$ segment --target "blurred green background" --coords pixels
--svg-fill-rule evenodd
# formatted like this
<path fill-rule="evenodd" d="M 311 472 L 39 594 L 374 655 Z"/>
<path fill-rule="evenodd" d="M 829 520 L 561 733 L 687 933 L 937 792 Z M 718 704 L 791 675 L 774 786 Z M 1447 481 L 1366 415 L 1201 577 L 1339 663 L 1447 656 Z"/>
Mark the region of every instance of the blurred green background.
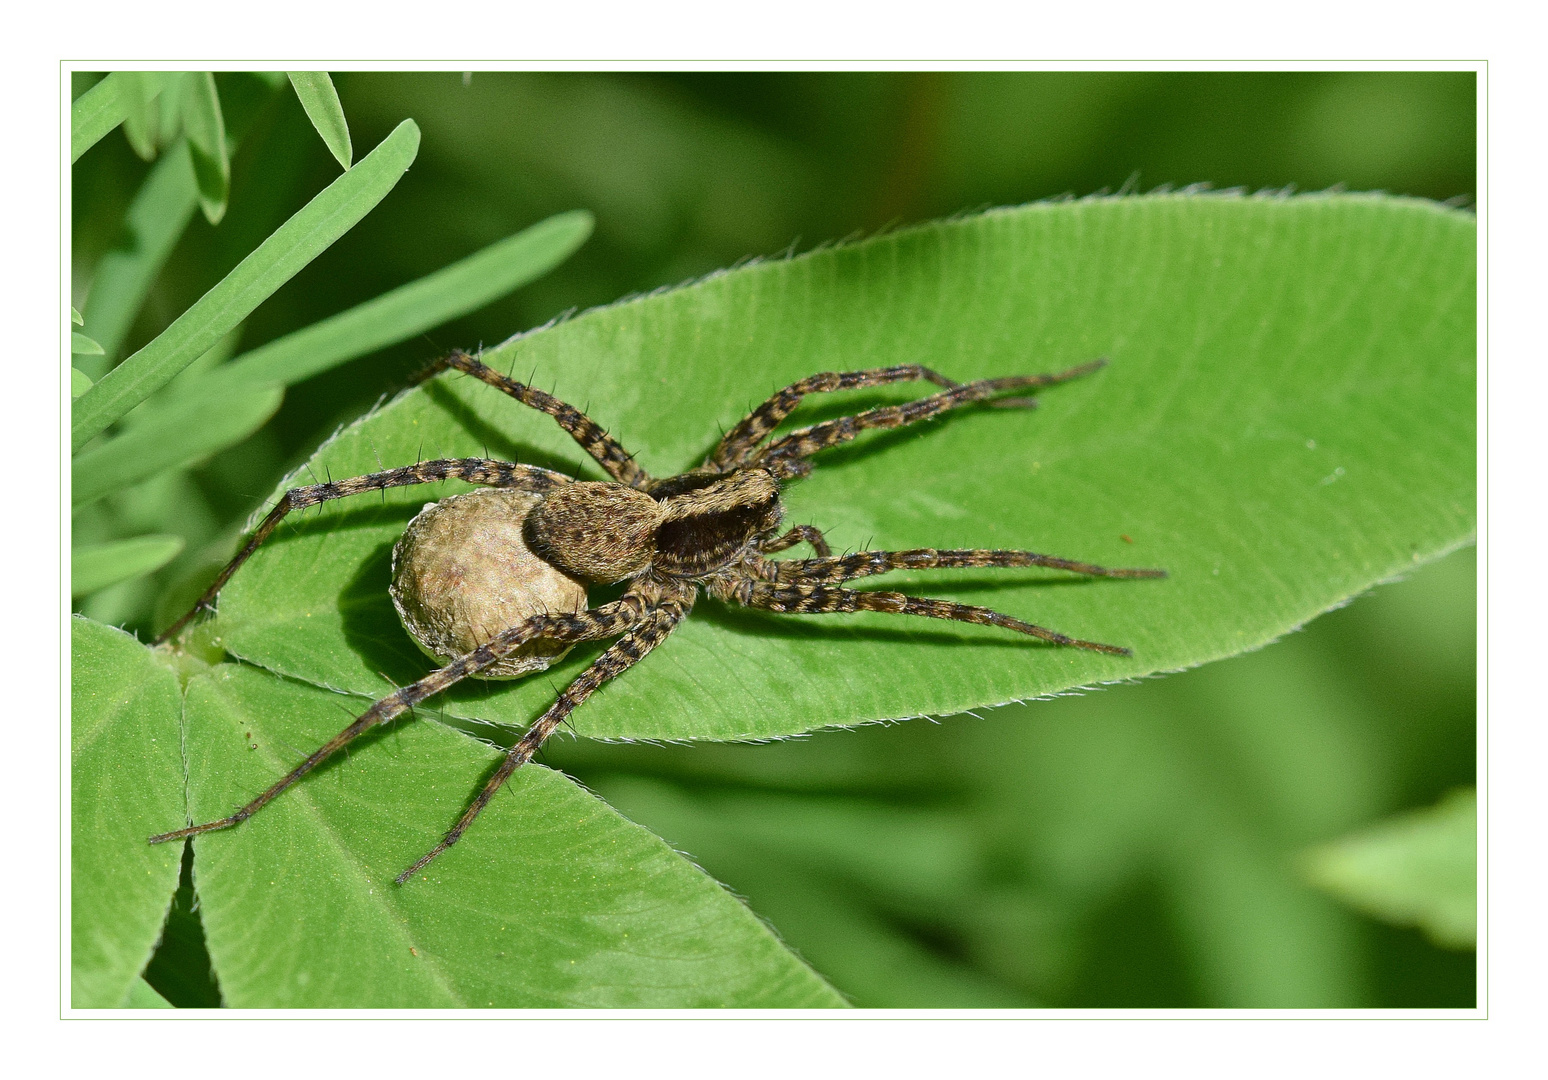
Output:
<path fill-rule="evenodd" d="M 1475 571 L 1465 551 L 1337 612 L 1266 651 L 1164 680 L 963 717 L 832 733 L 772 746 L 627 747 L 559 741 L 546 757 L 661 834 L 736 891 L 857 1004 L 881 1006 L 1472 1006 L 1475 957 L 1359 914 L 1305 884 L 1303 851 L 1474 782 Z M 1470 204 L 1475 190 L 1475 77 L 1472 73 L 492 73 L 336 74 L 358 157 L 408 116 L 424 131 L 418 161 L 382 205 L 260 308 L 240 331 L 247 350 L 417 278 L 553 213 L 581 207 L 597 215 L 596 235 L 547 278 L 424 337 L 350 363 L 291 389 L 278 415 L 254 437 L 189 472 L 173 472 L 85 508 L 73 522 L 77 544 L 161 531 L 185 536 L 187 550 L 161 573 L 85 597 L 81 611 L 148 636 L 173 617 L 231 551 L 245 517 L 321 440 L 446 347 L 491 344 L 565 313 L 735 264 L 930 218 L 1048 197 L 1171 186 L 1378 190 Z M 194 217 L 111 363 L 146 343 L 339 172 L 292 93 L 250 74 L 216 75 L 234 152 L 229 213 L 217 227 Z M 115 132 L 73 166 L 73 302 L 84 311 L 97 262 L 121 243 L 124 213 L 149 168 Z"/>

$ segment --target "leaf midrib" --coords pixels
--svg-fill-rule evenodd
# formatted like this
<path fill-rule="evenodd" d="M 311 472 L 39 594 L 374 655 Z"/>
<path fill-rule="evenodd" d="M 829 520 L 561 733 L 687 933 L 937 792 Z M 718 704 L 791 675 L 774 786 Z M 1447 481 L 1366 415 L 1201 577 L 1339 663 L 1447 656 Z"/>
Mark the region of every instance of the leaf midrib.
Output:
<path fill-rule="evenodd" d="M 351 891 L 357 896 L 364 894 L 406 948 L 415 947 L 413 954 L 429 968 L 435 983 L 459 1007 L 469 1007 L 454 982 L 425 941 L 408 933 L 400 912 L 388 902 L 387 886 L 377 889 L 380 884 L 362 863 L 319 807 L 306 784 L 300 783 L 286 793 L 296 814 L 304 810 L 308 820 L 332 850 L 335 864 L 346 866 L 355 884 Z M 213 692 L 219 694 L 227 709 L 250 719 L 253 714 L 233 695 L 226 694 L 217 675 L 211 674 L 199 678 L 208 678 Z M 265 741 L 260 753 L 276 777 L 287 774 L 295 765 L 278 760 Z M 278 673 L 268 672 L 272 677 L 284 679 Z M 295 680 L 311 687 L 303 680 Z"/>

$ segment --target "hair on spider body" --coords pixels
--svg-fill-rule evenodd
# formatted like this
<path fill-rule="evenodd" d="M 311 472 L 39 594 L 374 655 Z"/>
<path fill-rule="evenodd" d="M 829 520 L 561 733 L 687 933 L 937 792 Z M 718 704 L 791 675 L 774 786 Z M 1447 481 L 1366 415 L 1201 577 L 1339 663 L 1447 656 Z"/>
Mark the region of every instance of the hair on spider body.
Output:
<path fill-rule="evenodd" d="M 228 579 L 291 511 L 370 491 L 458 478 L 481 488 L 427 505 L 408 525 L 393 551 L 392 600 L 410 637 L 443 667 L 381 699 L 264 792 L 229 817 L 151 837 L 152 844 L 227 828 L 244 821 L 366 730 L 388 721 L 465 678 L 513 678 L 545 669 L 578 642 L 616 638 L 529 728 L 441 842 L 396 879 L 400 884 L 458 840 L 502 785 L 596 689 L 644 658 L 688 616 L 701 590 L 722 601 L 783 614 L 886 612 L 1002 627 L 1059 646 L 1127 656 L 1125 648 L 1075 638 L 988 609 L 894 592 L 845 588 L 854 579 L 900 570 L 1044 566 L 1102 578 L 1159 578 L 1161 570 L 1117 569 L 1025 551 L 984 549 L 865 551 L 834 557 L 820 530 L 804 524 L 782 532 L 781 484 L 811 472 L 811 455 L 873 429 L 899 428 L 974 402 L 1032 404 L 1031 397 L 1005 398 L 1005 391 L 1028 391 L 1081 377 L 1103 366 L 1098 360 L 1058 373 L 956 382 L 919 365 L 813 375 L 777 392 L 725 434 L 702 466 L 671 478 L 653 479 L 622 446 L 585 414 L 541 390 L 508 378 L 464 352 L 452 352 L 420 378 L 455 368 L 554 418 L 612 479 L 582 482 L 549 470 L 488 458 L 442 459 L 287 491 L 194 607 L 159 637 L 166 642 L 213 601 Z M 925 380 L 943 389 L 926 397 L 818 423 L 772 439 L 774 431 L 807 394 Z M 626 584 L 619 599 L 588 608 L 588 586 Z M 774 560 L 767 557 L 805 543 L 815 558 Z"/>

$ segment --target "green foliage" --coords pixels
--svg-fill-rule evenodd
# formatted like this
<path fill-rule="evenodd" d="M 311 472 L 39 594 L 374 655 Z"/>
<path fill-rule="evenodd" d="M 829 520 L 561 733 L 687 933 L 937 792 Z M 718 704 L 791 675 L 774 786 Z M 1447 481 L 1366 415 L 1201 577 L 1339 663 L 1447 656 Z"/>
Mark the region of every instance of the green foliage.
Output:
<path fill-rule="evenodd" d="M 254 495 L 445 345 L 497 341 L 566 310 L 677 282 L 756 253 L 975 206 L 1166 180 L 1373 188 L 1445 198 L 1472 190 L 1473 75 L 1448 73 L 881 73 L 788 75 L 344 74 L 334 133 L 379 143 L 410 113 L 427 134 L 411 174 L 354 230 L 97 442 L 126 437 L 174 407 L 309 380 L 255 436 L 193 468 L 174 467 L 80 507 L 73 528 L 80 549 L 150 536 L 187 545 L 169 565 L 85 596 L 81 609 L 148 634 L 181 612 L 237 544 Z M 552 745 L 547 756 L 735 888 L 857 1005 L 1455 1005 L 1472 999 L 1467 957 L 1428 949 L 1420 934 L 1363 921 L 1294 878 L 1294 854 L 1471 780 L 1470 633 L 1424 637 L 1463 618 L 1468 594 L 1399 587 L 1336 614 L 1273 649 L 1172 680 L 937 724 L 849 730 L 770 747 Z M 1114 365 L 1092 379 L 1047 393 L 1037 414 L 982 411 L 826 455 L 813 479 L 792 489 L 792 512 L 836 529 L 840 545 L 1020 544 L 1174 571 L 1171 581 L 1052 585 L 1053 573 L 899 575 L 912 589 L 990 605 L 1139 648 L 1236 647 L 1225 629 L 1262 630 L 1404 565 L 1406 530 L 1428 556 L 1465 535 L 1472 496 L 1455 461 L 1461 413 L 1413 411 L 1408 391 L 1435 373 L 1392 372 L 1384 342 L 1423 335 L 1359 311 L 1389 264 L 1365 251 L 1366 229 L 1336 258 L 1331 235 L 1295 225 L 1194 238 L 1150 227 L 1153 244 L 1199 254 L 1185 263 L 1096 238 L 1111 274 L 1038 275 L 1040 328 L 1075 314 L 1070 332 L 986 345 L 970 295 L 963 341 L 851 332 L 877 298 L 840 288 L 843 350 L 823 342 L 824 303 L 722 283 L 740 309 L 681 312 L 665 297 L 654 322 L 594 314 L 576 322 L 644 338 L 531 335 L 498 352 L 606 423 L 658 473 L 688 463 L 777 380 L 907 356 L 949 373 L 1043 369 L 1110 350 Z M 305 95 L 281 73 L 223 73 L 213 79 L 235 180 L 219 230 L 191 220 L 200 195 L 186 136 L 192 73 L 168 73 L 128 132 L 159 159 L 147 169 L 116 139 L 75 168 L 75 288 L 101 356 L 76 356 L 80 389 L 161 333 L 336 174 Z M 707 601 L 666 650 L 576 714 L 582 734 L 658 705 L 684 673 L 768 655 L 792 678 L 694 690 L 722 731 L 820 680 L 842 687 L 834 714 L 875 690 L 877 665 L 907 681 L 912 659 L 946 666 L 938 699 L 996 700 L 1029 684 L 1023 658 L 1057 666 L 1061 654 L 908 620 L 735 618 Z M 263 869 L 245 838 L 292 799 L 313 800 L 391 876 L 464 806 L 480 771 L 469 758 L 436 807 L 394 817 L 423 746 L 396 751 L 435 711 L 372 738 L 238 830 L 200 839 L 198 862 Z M 386 528 L 350 588 L 317 591 L 324 657 L 355 679 L 324 719 L 292 682 L 294 732 L 280 757 L 310 748 L 383 685 L 361 656 L 397 680 L 425 671 L 382 598 Z M 395 431 L 381 458 L 492 452 L 597 475 L 562 434 L 486 389 L 442 379 L 365 424 L 418 420 L 426 433 Z M 306 963 L 319 934 L 305 925 L 268 958 L 230 922 L 208 941 L 242 1001 L 298 999 L 296 986 L 252 977 L 263 958 L 289 974 L 397 970 L 399 941 L 363 931 L 351 956 L 321 945 L 327 971 Z M 146 981 L 177 1006 L 215 1004 L 192 849 Z M 422 342 L 411 336 L 497 298 L 494 277 L 522 281 L 520 228 L 579 204 L 596 211 L 596 237 L 557 273 Z M 1287 539 L 1274 530 L 1296 458 L 1263 453 L 1251 424 L 1312 416 L 1329 483 L 1290 508 Z M 493 742 L 530 718 L 555 689 L 533 684 L 449 694 L 442 719 Z M 434 948 L 452 958 L 450 986 L 471 1003 L 489 972 L 456 947 L 459 863 L 448 861 L 394 899 L 433 889 Z M 73 158 L 127 117 L 119 79 L 81 78 L 72 119 Z M 449 857 L 499 883 L 528 838 L 492 812 Z M 1327 314 L 1348 370 L 1324 370 L 1324 399 L 1291 379 L 1269 384 L 1219 354 L 1318 367 L 1325 343 L 1315 311 L 1282 311 L 1288 303 Z M 755 937 L 731 930 L 681 967 L 730 1000 Z M 195 686 L 262 677 L 222 661 L 214 622 L 168 659 Z M 1224 581 L 1223 624 L 1201 580 L 1212 549 L 1270 574 L 1258 594 Z M 363 504 L 296 519 L 295 544 L 386 525 Z M 1041 469 L 935 489 L 931 478 L 1004 453 L 1035 453 Z M 1169 456 L 1116 469 L 1111 450 L 1071 429 L 1089 424 L 1139 448 L 1157 431 Z M 374 847 L 371 814 L 349 798 L 368 772 L 405 853 Z M 319 470 L 380 468 L 352 430 L 314 459 Z M 206 792 L 244 800 L 277 772 L 277 759 L 247 778 L 209 766 Z M 1223 286 L 1253 251 L 1292 253 L 1282 280 L 1248 271 L 1238 297 Z M 797 423 L 916 393 L 900 389 L 812 402 Z M 749 346 L 753 332 L 806 305 L 808 332 L 780 329 L 782 357 Z M 595 960 L 597 994 L 639 995 L 639 970 Z M 1404 310 L 1416 327 L 1441 312 L 1442 353 L 1465 306 L 1414 299 Z M 1091 309 L 1145 297 L 1135 277 L 1161 267 L 1153 301 L 1128 322 Z M 350 876 L 284 866 L 324 896 L 349 896 Z M 519 793 L 523 803 L 572 789 L 559 775 L 534 772 Z M 236 919 L 265 917 L 241 882 L 218 894 Z M 569 254 L 562 224 L 591 220 L 564 214 L 529 231 Z M 904 326 L 952 325 L 922 293 Z M 1397 231 L 1392 263 L 1426 259 L 1412 232 Z M 1212 482 L 1258 469 L 1244 504 Z M 806 970 L 775 949 L 764 959 L 796 988 Z M 1149 522 L 1180 523 L 1170 536 L 1128 528 L 1131 505 Z M 1198 282 L 1219 316 L 1173 302 Z M 785 269 L 775 277 L 820 295 L 829 284 Z M 1371 609 L 1410 632 L 1372 638 Z M 1385 469 L 1388 492 L 1348 466 L 1352 460 Z M 803 640 L 833 660 L 802 675 Z M 598 806 L 581 796 L 541 803 L 569 813 Z M 533 901 L 503 893 L 478 918 Z M 1444 394 L 1470 399 L 1470 380 L 1446 377 Z M 1219 433 L 1243 401 L 1246 433 Z M 697 724 L 676 705 L 659 730 Z M 1298 544 L 1315 548 L 1307 566 L 1286 567 Z M 1321 509 L 1343 516 L 1345 528 L 1314 526 Z M 260 346 L 227 365 L 240 334 Z M 908 513 L 899 491 L 934 497 Z M 1326 292 L 1303 274 L 1320 258 Z M 571 674 L 592 648 L 540 682 Z M 1196 444 L 1169 423 L 1198 422 Z M 978 280 L 996 269 L 985 245 Z"/>
<path fill-rule="evenodd" d="M 179 850 L 175 847 L 152 848 L 143 839 L 163 822 L 179 820 L 183 812 L 183 763 L 178 743 L 182 703 L 177 678 L 129 635 L 79 618 L 72 620 L 71 751 L 71 1003 L 76 1008 L 119 1007 L 149 959 L 177 882 Z"/>
<path fill-rule="evenodd" d="M 420 142 L 417 126 L 406 120 L 359 164 L 320 193 L 157 338 L 106 375 L 72 406 L 72 451 L 76 451 L 165 384 L 230 331 L 257 306 L 374 207 L 389 192 L 412 162 Z"/>
<path fill-rule="evenodd" d="M 126 138 L 137 155 L 147 161 L 154 159 L 159 149 L 161 109 L 156 99 L 161 90 L 169 81 L 168 74 L 153 72 L 130 72 L 117 73 L 123 84 L 121 99 L 123 107 L 123 125 Z"/>
<path fill-rule="evenodd" d="M 449 321 L 540 277 L 572 254 L 589 236 L 593 220 L 587 212 L 577 211 L 551 217 L 434 273 L 242 355 L 223 368 L 180 391 L 180 396 L 196 397 L 236 385 L 261 388 L 266 383 L 290 385 Z"/>
<path fill-rule="evenodd" d="M 1363 196 L 1279 200 L 1170 196 L 1037 206 L 922 228 L 847 247 L 730 272 L 688 288 L 596 311 L 486 353 L 486 362 L 546 376 L 557 394 L 581 401 L 659 476 L 694 466 L 750 404 L 810 371 L 926 361 L 958 380 L 1067 366 L 1097 354 L 1114 358 L 1102 373 L 1046 393 L 1039 411 L 983 410 L 819 456 L 815 476 L 789 490 L 789 518 L 823 527 L 835 547 L 1026 547 L 1111 565 L 1163 566 L 1167 582 L 1079 581 L 1048 572 L 898 574 L 899 587 L 985 604 L 1063 632 L 1132 647 L 1132 658 L 1029 645 L 997 631 L 871 616 L 790 618 L 703 606 L 658 660 L 599 693 L 574 719 L 588 737 L 752 739 L 910 715 L 947 713 L 1207 662 L 1260 646 L 1378 582 L 1465 542 L 1473 530 L 1473 220 L 1426 204 Z M 215 634 L 234 655 L 288 676 L 374 698 L 426 671 L 386 597 L 390 546 L 410 515 L 451 486 L 329 504 L 271 541 L 224 590 Z M 557 426 L 470 379 L 444 377 L 341 432 L 281 488 L 316 477 L 358 475 L 419 457 L 496 455 L 595 475 Z M 454 715 L 524 725 L 553 695 L 549 678 L 453 689 L 441 706 Z M 574 675 L 596 652 L 580 648 L 551 672 L 558 682 Z M 829 415 L 880 395 L 816 402 L 803 416 Z"/>
<path fill-rule="evenodd" d="M 516 782 L 520 799 L 502 799 L 489 809 L 513 844 L 507 848 L 467 845 L 467 857 L 433 866 L 409 888 L 394 887 L 392 877 L 438 839 L 444 823 L 500 757 L 488 747 L 433 723 L 410 722 L 369 740 L 239 832 L 197 841 L 194 879 L 210 951 L 227 1005 L 257 1007 L 589 1006 L 594 1007 L 817 1007 L 843 1004 L 841 999 L 781 945 L 753 914 L 666 845 L 554 771 L 534 767 Z M 199 821 L 217 816 L 289 767 L 294 747 L 313 744 L 333 733 L 354 703 L 337 695 L 285 682 L 246 667 L 226 664 L 191 679 L 187 693 L 190 814 Z"/>
<path fill-rule="evenodd" d="M 133 1009 L 141 1008 L 154 1009 L 169 1009 L 175 1007 L 152 987 L 142 978 L 137 978 L 132 985 L 121 1007 Z"/>
<path fill-rule="evenodd" d="M 312 124 L 334 157 L 345 170 L 350 169 L 353 159 L 352 144 L 347 122 L 335 88 L 327 72 L 286 72 L 288 77 Z"/>
<path fill-rule="evenodd" d="M 72 332 L 71 336 L 72 354 L 77 355 L 98 356 L 103 355 L 104 351 L 101 345 L 88 336 L 79 332 Z"/>
<path fill-rule="evenodd" d="M 184 125 L 201 207 L 206 218 L 212 225 L 219 223 L 225 214 L 230 184 L 230 165 L 224 120 L 212 73 L 202 72 L 190 76 L 186 94 Z"/>
<path fill-rule="evenodd" d="M 125 540 L 77 546 L 72 551 L 71 585 L 73 595 L 87 595 L 122 581 L 148 574 L 169 562 L 182 550 L 184 543 L 181 537 L 168 535 L 148 535 Z"/>
<path fill-rule="evenodd" d="M 190 220 L 198 203 L 197 186 L 187 146 L 181 143 L 160 158 L 138 190 L 124 218 L 125 235 L 121 245 L 105 255 L 97 267 L 86 306 L 94 334 L 110 358 L 118 357 L 133 320 L 143 303 L 155 277 Z M 94 373 L 99 378 L 109 369 L 105 362 Z"/>
<path fill-rule="evenodd" d="M 260 427 L 278 409 L 284 392 L 277 386 L 261 386 L 256 388 L 232 387 L 195 399 L 178 400 L 156 408 L 122 433 L 99 442 L 75 457 L 72 462 L 72 503 L 76 508 L 171 468 L 184 467 L 244 438 Z"/>
<path fill-rule="evenodd" d="M 150 106 L 168 78 L 165 72 L 113 72 L 71 104 L 71 161 L 76 161 L 89 149 L 115 128 L 128 122 L 127 134 L 137 153 L 148 159 L 154 156 L 156 129 L 160 117 Z"/>
<path fill-rule="evenodd" d="M 1454 791 L 1433 808 L 1410 812 L 1306 853 L 1305 870 L 1311 881 L 1335 896 L 1388 922 L 1421 927 L 1436 944 L 1450 948 L 1474 948 L 1477 935 L 1477 799 L 1472 789 Z"/>
<path fill-rule="evenodd" d="M 612 307 L 513 342 L 488 360 L 560 368 L 593 388 L 593 408 L 650 463 L 686 468 L 735 417 L 722 402 L 753 399 L 809 369 L 956 351 L 941 367 L 962 378 L 1006 372 L 1030 342 L 1061 365 L 1102 350 L 1117 359 L 1102 375 L 1046 394 L 1040 412 L 993 411 L 955 418 L 922 435 L 827 455 L 826 468 L 792 494 L 792 517 L 822 523 L 841 547 L 872 533 L 891 546 L 1037 543 L 1040 548 L 1111 562 L 1140 560 L 1170 569 L 1166 583 L 1100 582 L 1050 588 L 1046 573 L 991 583 L 994 606 L 1065 629 L 1134 646 L 1134 658 L 1101 657 L 872 618 L 835 626 L 704 610 L 656 658 L 600 693 L 575 719 L 587 736 L 716 739 L 762 737 L 929 711 L 941 713 L 1202 662 L 1260 645 L 1371 584 L 1466 540 L 1471 523 L 1471 220 L 1418 204 L 1358 197 L 1266 201 L 1182 196 L 1035 207 L 922 229 L 799 259 L 742 269 L 683 290 Z M 434 842 L 477 780 L 408 751 L 370 770 L 364 749 L 331 778 L 316 776 L 239 830 L 198 839 L 195 878 L 226 1000 L 250 1004 L 340 1001 L 343 986 L 378 986 L 382 1002 L 442 1000 L 401 956 L 393 980 L 371 965 L 394 952 L 376 930 L 330 954 L 318 938 L 250 934 L 252 921 L 292 894 L 315 904 L 326 880 L 359 915 L 359 891 L 414 905 L 422 882 L 389 892 L 394 869 Z M 211 640 L 240 657 L 287 676 L 372 698 L 426 670 L 385 601 L 386 553 L 406 517 L 433 492 L 411 491 L 329 508 L 277 536 L 226 589 Z M 472 381 L 441 380 L 392 404 L 333 439 L 305 468 L 318 476 L 366 473 L 428 441 L 442 454 L 472 454 L 489 438 L 510 458 L 575 460 L 563 437 Z M 262 735 L 282 704 L 206 706 L 200 681 L 191 692 L 190 776 L 193 820 L 213 817 L 284 770 L 289 757 L 233 753 L 236 726 L 269 747 L 316 745 L 363 703 L 336 706 L 305 729 Z M 430 875 L 473 904 L 485 883 L 503 898 L 546 897 L 574 872 L 570 862 L 542 870 L 523 857 L 519 881 L 489 878 L 512 850 L 545 851 L 531 824 L 554 814 L 533 772 Z M 452 714 L 521 723 L 552 696 L 547 679 L 452 693 Z M 249 669 L 224 665 L 208 679 L 282 697 L 301 691 Z M 914 585 L 977 599 L 971 573 Z M 238 881 L 259 893 L 228 917 L 221 906 Z M 247 965 L 279 979 L 241 993 Z M 227 924 L 262 950 L 243 957 L 227 939 Z M 456 944 L 426 940 L 424 953 L 453 958 Z M 312 806 L 332 793 L 340 801 L 323 822 Z M 561 680 L 594 649 L 556 669 Z"/>
<path fill-rule="evenodd" d="M 286 386 L 466 313 L 544 274 L 586 240 L 593 223 L 585 212 L 558 215 L 446 268 L 267 345 L 226 365 L 244 318 L 386 195 L 415 156 L 419 134 L 410 121 L 400 127 L 353 171 L 314 198 L 159 335 L 118 368 L 111 366 L 160 268 L 200 203 L 211 225 L 221 222 L 229 194 L 231 135 L 211 73 L 163 73 L 147 79 L 118 73 L 86 92 L 77 111 L 84 130 L 94 130 L 150 94 L 160 103 L 154 120 L 141 116 L 136 138 L 171 147 L 146 178 L 127 210 L 125 233 L 98 265 L 86 310 L 102 343 L 79 332 L 72 334 L 77 367 L 70 376 L 74 413 L 73 503 L 78 510 L 113 495 L 113 504 L 77 522 L 77 542 L 91 548 L 85 562 L 100 569 L 111 551 L 114 574 L 89 573 L 79 581 L 118 581 L 122 594 L 126 567 L 162 567 L 138 535 L 149 528 L 185 528 L 198 541 L 208 541 L 194 521 L 145 520 L 128 508 L 144 500 L 139 485 L 154 477 L 177 477 L 219 451 L 248 438 L 276 413 Z M 251 85 L 236 95 L 240 128 L 249 122 L 256 98 Z M 302 98 L 316 100 L 317 80 L 302 79 Z M 111 598 L 96 598 L 88 605 L 95 610 L 114 607 Z M 136 536 L 124 550 L 112 546 L 127 535 Z M 106 429 L 121 421 L 121 432 L 102 438 Z M 72 306 L 73 324 L 84 325 L 85 318 Z M 256 100 L 271 93 L 259 82 Z M 157 555 L 169 550 L 158 540 Z"/>
<path fill-rule="evenodd" d="M 551 740 L 544 758 L 695 859 L 777 926 L 785 940 L 860 1007 L 1248 1008 L 1473 1007 L 1473 955 L 1436 951 L 1420 933 L 1383 926 L 1313 889 L 1302 873 L 1304 851 L 1416 805 L 1474 774 L 1474 552 L 1464 549 L 1327 615 L 1266 649 L 1179 675 L 951 718 L 824 732 L 771 745 L 624 746 L 571 738 Z"/>

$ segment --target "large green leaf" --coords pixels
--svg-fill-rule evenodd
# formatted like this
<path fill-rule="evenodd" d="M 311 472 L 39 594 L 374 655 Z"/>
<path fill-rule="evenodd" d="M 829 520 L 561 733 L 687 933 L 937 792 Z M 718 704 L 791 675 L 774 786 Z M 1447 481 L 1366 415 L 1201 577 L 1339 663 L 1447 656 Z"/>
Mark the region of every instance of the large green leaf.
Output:
<path fill-rule="evenodd" d="M 403 888 L 391 879 L 437 840 L 459 811 L 466 795 L 499 759 L 492 749 L 432 722 L 411 721 L 369 738 L 240 828 L 196 839 L 194 877 L 207 941 L 226 1004 L 240 1007 L 573 1006 L 606 1007 L 831 1007 L 844 1002 L 738 901 L 663 843 L 557 773 L 538 766 L 525 768 L 475 825 L 479 842 L 459 844 Z M 221 815 L 295 762 L 298 748 L 318 743 L 346 723 L 352 700 L 228 663 L 190 680 L 187 697 L 190 810 L 200 820 Z M 177 828 L 182 814 L 168 812 L 157 828 Z"/>
<path fill-rule="evenodd" d="M 71 757 L 71 1001 L 75 1008 L 114 1008 L 123 1005 L 151 954 L 177 884 L 181 846 L 150 847 L 145 837 L 184 816 L 183 765 L 179 750 L 181 695 L 175 674 L 158 663 L 144 646 L 122 632 L 77 616 L 72 620 Z"/>
<path fill-rule="evenodd" d="M 1269 648 L 1179 675 L 951 719 L 831 731 L 772 744 L 610 745 L 587 739 L 551 739 L 543 757 L 687 854 L 773 922 L 787 941 L 859 1006 L 970 1007 L 984 1004 L 987 990 L 1016 990 L 1050 1007 L 1473 1007 L 1472 979 L 1464 956 L 1436 956 L 1412 935 L 1380 931 L 1314 890 L 1302 877 L 1304 849 L 1344 835 L 1473 772 L 1474 551 L 1462 550 L 1355 601 Z M 1439 984 L 1426 964 L 1442 964 L 1454 979 Z M 1459 878 L 1430 876 L 1428 893 Z"/>
<path fill-rule="evenodd" d="M 175 1007 L 169 1002 L 142 978 L 136 978 L 120 1007 L 132 1009 L 169 1009 Z"/>
<path fill-rule="evenodd" d="M 1259 647 L 1362 590 L 1463 543 L 1474 528 L 1474 219 L 1431 203 L 1375 196 L 1274 198 L 1174 195 L 1033 206 L 932 225 L 800 258 L 754 265 L 678 290 L 612 306 L 510 342 L 484 357 L 586 408 L 659 476 L 696 464 L 749 405 L 806 374 L 921 361 L 957 379 L 1062 368 L 1102 354 L 1113 360 L 1100 374 L 1045 392 L 1039 411 L 978 409 L 819 455 L 816 474 L 787 490 L 788 519 L 825 528 L 834 547 L 1022 547 L 1095 562 L 1167 568 L 1168 581 L 1075 581 L 1051 571 L 980 571 L 894 576 L 898 587 L 984 605 L 1072 634 L 1132 647 L 1132 658 L 1046 647 L 998 630 L 883 615 L 786 617 L 704 603 L 664 647 L 575 713 L 582 736 L 742 739 L 918 714 L 941 714 L 1202 663 Z M 424 674 L 429 666 L 401 629 L 386 595 L 391 543 L 418 506 L 453 489 L 436 485 L 330 504 L 287 525 L 227 586 L 214 630 L 230 651 L 278 672 L 371 698 Z M 291 482 L 361 474 L 426 457 L 494 454 L 594 477 L 599 472 L 552 423 L 469 378 L 444 376 L 348 428 L 318 452 Z M 458 687 L 439 700 L 448 713 L 526 725 L 598 650 L 589 646 L 537 680 Z M 905 387 L 813 401 L 794 422 L 924 392 Z"/>

